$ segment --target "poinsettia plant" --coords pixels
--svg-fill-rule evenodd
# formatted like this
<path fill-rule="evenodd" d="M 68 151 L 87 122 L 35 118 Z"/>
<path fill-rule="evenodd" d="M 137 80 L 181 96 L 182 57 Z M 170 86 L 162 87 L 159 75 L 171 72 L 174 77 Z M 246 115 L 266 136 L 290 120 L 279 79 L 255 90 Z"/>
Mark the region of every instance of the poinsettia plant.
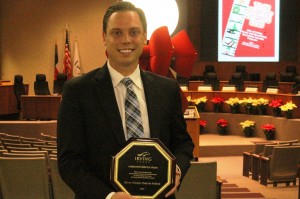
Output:
<path fill-rule="evenodd" d="M 274 109 L 278 108 L 283 105 L 283 100 L 279 99 L 276 99 L 272 100 L 269 104 L 269 106 L 273 108 Z"/>
<path fill-rule="evenodd" d="M 248 128 L 254 129 L 255 125 L 255 122 L 251 120 L 247 120 L 245 121 L 240 123 L 240 125 L 241 125 L 243 129 Z"/>
<path fill-rule="evenodd" d="M 203 120 L 199 120 L 199 126 L 205 128 L 207 124 L 207 121 Z"/>
<path fill-rule="evenodd" d="M 215 97 L 210 101 L 214 104 L 223 104 L 225 100 L 223 98 L 219 97 Z"/>
<path fill-rule="evenodd" d="M 225 103 L 231 106 L 238 105 L 240 104 L 240 102 L 239 98 L 235 97 L 236 98 L 229 98 L 229 99 L 225 101 Z"/>
<path fill-rule="evenodd" d="M 195 99 L 195 104 L 197 105 L 201 103 L 206 103 L 207 99 L 207 98 L 208 97 L 205 96 Z"/>
<path fill-rule="evenodd" d="M 224 119 L 219 119 L 217 122 L 217 126 L 221 128 L 223 128 L 228 126 L 228 121 Z"/>
<path fill-rule="evenodd" d="M 263 132 L 266 134 L 267 133 L 274 132 L 275 130 L 275 126 L 272 124 L 264 124 L 266 125 L 262 125 Z"/>
<path fill-rule="evenodd" d="M 281 111 L 285 111 L 283 112 L 294 110 L 292 109 L 297 108 L 296 104 L 294 104 L 294 103 L 290 101 L 291 102 L 287 102 L 286 104 L 280 106 Z"/>

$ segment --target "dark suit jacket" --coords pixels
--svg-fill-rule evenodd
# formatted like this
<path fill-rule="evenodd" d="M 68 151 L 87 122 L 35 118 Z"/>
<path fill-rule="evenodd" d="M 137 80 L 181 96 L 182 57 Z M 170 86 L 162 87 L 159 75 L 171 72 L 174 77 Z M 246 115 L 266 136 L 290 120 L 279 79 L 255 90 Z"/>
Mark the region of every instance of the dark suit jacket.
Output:
<path fill-rule="evenodd" d="M 76 195 L 76 198 L 89 199 L 104 199 L 111 192 L 116 190 L 110 184 L 110 167 L 112 156 L 119 152 L 126 143 L 120 115 L 117 104 L 110 75 L 106 63 L 103 67 L 90 72 L 81 77 L 78 77 L 66 82 L 62 96 L 62 100 L 58 117 L 58 161 L 59 171 L 64 181 L 72 188 Z M 141 71 L 141 75 L 146 99 L 151 137 L 160 139 L 165 146 L 176 156 L 177 164 L 181 169 L 183 178 L 189 167 L 194 145 L 186 129 L 186 124 L 182 114 L 179 87 L 176 81 L 147 72 Z"/>

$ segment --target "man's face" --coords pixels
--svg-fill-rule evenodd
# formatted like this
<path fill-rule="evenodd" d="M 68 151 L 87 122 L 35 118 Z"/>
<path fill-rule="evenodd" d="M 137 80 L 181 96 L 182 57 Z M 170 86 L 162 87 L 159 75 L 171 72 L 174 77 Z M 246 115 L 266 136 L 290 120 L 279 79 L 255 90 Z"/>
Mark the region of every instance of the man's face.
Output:
<path fill-rule="evenodd" d="M 147 43 L 146 34 L 143 29 L 142 24 L 139 17 L 137 13 L 132 11 L 123 11 L 121 12 L 117 12 L 112 14 L 108 20 L 106 34 L 104 29 L 103 32 L 103 40 L 107 50 L 108 57 L 110 61 L 111 66 L 117 70 L 126 70 L 126 68 L 134 68 L 138 65 L 139 58 L 142 53 L 143 49 L 143 45 Z"/>

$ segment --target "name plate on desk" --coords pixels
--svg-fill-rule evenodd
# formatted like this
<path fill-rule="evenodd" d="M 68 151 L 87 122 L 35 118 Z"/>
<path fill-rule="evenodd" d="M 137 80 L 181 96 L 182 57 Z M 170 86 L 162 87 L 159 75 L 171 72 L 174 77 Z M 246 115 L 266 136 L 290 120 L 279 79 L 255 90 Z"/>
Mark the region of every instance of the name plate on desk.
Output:
<path fill-rule="evenodd" d="M 256 87 L 246 87 L 244 92 L 258 92 L 258 88 Z"/>
<path fill-rule="evenodd" d="M 186 86 L 180 86 L 181 90 L 184 91 L 188 91 L 188 87 Z"/>
<path fill-rule="evenodd" d="M 198 86 L 198 91 L 212 91 L 212 87 L 209 85 L 202 85 Z"/>
<path fill-rule="evenodd" d="M 172 153 L 157 139 L 153 138 L 132 138 L 127 141 L 126 146 L 112 159 L 111 172 L 111 182 L 117 190 L 125 192 L 137 197 L 151 199 L 162 198 L 174 187 L 175 181 L 176 160 Z"/>
<path fill-rule="evenodd" d="M 267 88 L 266 93 L 272 93 L 277 94 L 279 90 L 278 88 Z"/>
<path fill-rule="evenodd" d="M 229 86 L 224 86 L 222 87 L 222 91 L 224 92 L 228 91 L 226 92 L 235 92 L 236 91 L 236 87 L 235 86 L 231 86 L 227 85 Z"/>

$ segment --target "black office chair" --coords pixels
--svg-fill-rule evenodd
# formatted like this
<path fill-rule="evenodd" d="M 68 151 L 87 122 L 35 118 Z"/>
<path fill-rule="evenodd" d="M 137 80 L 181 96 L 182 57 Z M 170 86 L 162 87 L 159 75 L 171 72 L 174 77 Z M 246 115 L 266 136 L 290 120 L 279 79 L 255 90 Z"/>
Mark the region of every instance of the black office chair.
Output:
<path fill-rule="evenodd" d="M 241 76 L 243 80 L 248 80 L 248 73 L 246 71 L 246 66 L 242 65 L 237 65 L 236 68 L 235 72 L 237 72 L 241 73 Z"/>
<path fill-rule="evenodd" d="M 292 66 L 287 66 L 285 72 L 281 72 L 280 75 L 280 81 L 283 82 L 293 82 L 295 77 L 298 75 L 298 74 L 296 70 L 296 66 L 290 65 Z"/>
<path fill-rule="evenodd" d="M 54 81 L 53 93 L 57 94 L 61 94 L 63 89 L 64 84 L 67 80 L 67 75 L 63 73 L 59 73 L 57 76 L 57 79 L 55 80 Z"/>
<path fill-rule="evenodd" d="M 36 81 L 34 83 L 34 89 L 35 95 L 50 95 L 50 89 L 49 91 L 48 81 L 46 81 L 46 75 L 44 74 L 36 74 Z"/>
<path fill-rule="evenodd" d="M 209 73 L 206 74 L 208 75 L 206 75 L 204 80 L 204 84 L 211 85 L 213 91 L 217 91 L 221 90 L 219 88 L 219 81 L 217 77 L 217 74 L 213 72 Z"/>
<path fill-rule="evenodd" d="M 267 88 L 271 87 L 273 88 L 278 87 L 279 83 L 278 85 L 278 80 L 276 78 L 276 73 L 268 73 L 266 76 L 265 80 L 263 82 L 262 92 L 266 92 Z"/>
<path fill-rule="evenodd" d="M 203 79 L 205 79 L 208 73 L 216 73 L 214 66 L 215 65 L 205 65 L 205 68 L 203 72 Z"/>
<path fill-rule="evenodd" d="M 248 78 L 249 81 L 260 81 L 260 73 L 249 73 Z"/>
<path fill-rule="evenodd" d="M 295 84 L 292 86 L 292 88 L 291 93 L 296 94 L 298 94 L 298 91 L 300 91 L 300 76 L 296 76 L 294 79 Z"/>
<path fill-rule="evenodd" d="M 21 75 L 15 75 L 14 78 L 14 91 L 17 101 L 17 107 L 20 111 L 21 107 L 21 95 L 26 95 L 25 88 L 23 82 L 23 76 Z"/>
<path fill-rule="evenodd" d="M 242 73 L 238 72 L 237 72 L 233 73 L 233 74 L 230 80 L 229 79 L 229 84 L 232 85 L 234 85 L 235 86 L 237 91 L 244 91 L 244 80 L 242 76 Z"/>

